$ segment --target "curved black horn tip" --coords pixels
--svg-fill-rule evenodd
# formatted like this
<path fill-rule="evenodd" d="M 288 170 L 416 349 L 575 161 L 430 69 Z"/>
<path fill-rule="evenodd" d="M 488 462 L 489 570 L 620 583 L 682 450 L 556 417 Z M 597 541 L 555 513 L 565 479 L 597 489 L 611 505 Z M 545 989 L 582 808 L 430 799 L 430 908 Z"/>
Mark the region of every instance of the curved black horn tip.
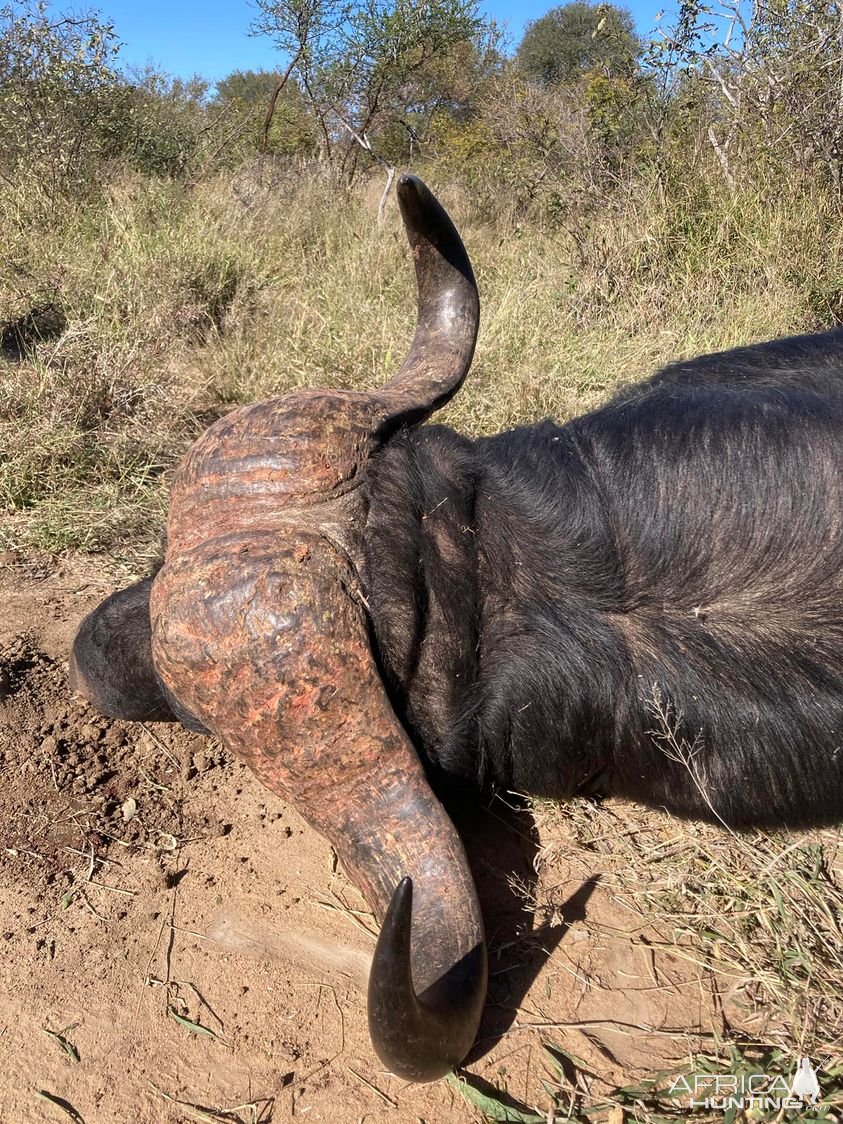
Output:
<path fill-rule="evenodd" d="M 376 1054 L 390 1072 L 410 1082 L 430 1082 L 443 1077 L 463 1061 L 474 1040 L 485 993 L 486 973 L 485 946 L 481 946 L 466 958 L 467 978 L 448 988 L 451 993 L 443 1005 L 430 1006 L 416 996 L 412 978 L 411 933 L 413 887 L 411 878 L 405 876 L 396 887 L 384 920 L 373 957 L 368 987 L 368 1016 L 370 1035 Z"/>
<path fill-rule="evenodd" d="M 414 249 L 421 243 L 427 243 L 435 249 L 435 256 L 441 264 L 455 268 L 468 283 L 465 299 L 476 301 L 476 283 L 467 253 L 454 223 L 440 201 L 421 179 L 407 172 L 399 178 L 397 189 L 399 208 L 409 242 Z M 419 265 L 418 259 L 416 265 L 418 271 Z"/>
<path fill-rule="evenodd" d="M 422 200 L 426 202 L 433 197 L 432 192 L 420 178 L 409 173 L 404 173 L 399 178 L 396 190 L 400 204 L 405 205 L 420 204 Z"/>
<path fill-rule="evenodd" d="M 444 209 L 431 191 L 422 180 L 412 174 L 405 174 L 400 177 L 397 188 L 397 195 L 402 219 L 409 235 L 422 235 L 429 239 L 434 230 L 442 226 L 451 227 L 451 222 Z"/>

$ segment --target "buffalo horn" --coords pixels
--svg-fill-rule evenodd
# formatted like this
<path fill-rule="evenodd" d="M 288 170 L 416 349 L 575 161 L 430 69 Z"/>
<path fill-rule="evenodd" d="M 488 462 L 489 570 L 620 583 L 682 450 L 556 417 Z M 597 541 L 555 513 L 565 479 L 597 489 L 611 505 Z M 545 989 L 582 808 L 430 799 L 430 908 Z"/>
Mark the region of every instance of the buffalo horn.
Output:
<path fill-rule="evenodd" d="M 419 179 L 404 175 L 398 187 L 399 203 L 415 264 L 418 293 L 417 327 L 409 355 L 394 378 L 374 392 L 306 390 L 236 410 L 213 425 L 182 461 L 172 491 L 166 559 L 151 592 L 152 655 L 156 674 L 181 709 L 225 741 L 271 790 L 290 800 L 317 829 L 332 840 L 346 870 L 384 923 L 370 975 L 370 1027 L 375 1050 L 388 1069 L 411 1081 L 433 1080 L 464 1060 L 476 1033 L 486 990 L 486 958 L 482 920 L 471 875 L 457 831 L 431 790 L 417 754 L 388 700 L 374 654 L 359 572 L 350 560 L 359 557 L 366 499 L 359 485 L 369 456 L 397 427 L 419 423 L 456 394 L 470 366 L 478 327 L 478 294 L 467 255 L 448 214 Z"/>
<path fill-rule="evenodd" d="M 240 538 L 211 539 L 167 562 L 154 583 L 151 607 L 154 657 L 157 670 L 184 707 L 227 743 L 269 789 L 290 800 L 315 828 L 331 840 L 344 867 L 384 925 L 370 975 L 370 1024 L 375 1051 L 390 1070 L 411 1081 L 435 1080 L 463 1060 L 475 1037 L 485 995 L 486 961 L 482 918 L 471 874 L 457 830 L 433 792 L 413 746 L 391 707 L 372 653 L 366 616 L 353 593 L 357 580 L 348 562 L 317 532 L 301 533 L 290 543 L 274 534 L 252 535 L 245 548 Z"/>
<path fill-rule="evenodd" d="M 437 1079 L 462 1062 L 473 1043 L 485 1000 L 486 972 L 486 952 L 482 937 L 474 947 L 420 998 L 416 994 L 413 977 L 412 910 L 412 879 L 407 875 L 398 884 L 381 928 L 370 971 L 368 994 L 368 1015 L 370 1034 L 376 1053 L 391 1072 L 409 1081 L 429 1081 Z"/>
<path fill-rule="evenodd" d="M 417 325 L 410 350 L 397 374 L 374 395 L 383 404 L 380 438 L 400 426 L 418 424 L 448 402 L 462 385 L 472 361 L 479 325 L 479 298 L 471 265 L 461 239 L 449 215 L 426 185 L 414 175 L 402 175 L 397 190 L 400 211 L 414 260 L 418 295 Z"/>

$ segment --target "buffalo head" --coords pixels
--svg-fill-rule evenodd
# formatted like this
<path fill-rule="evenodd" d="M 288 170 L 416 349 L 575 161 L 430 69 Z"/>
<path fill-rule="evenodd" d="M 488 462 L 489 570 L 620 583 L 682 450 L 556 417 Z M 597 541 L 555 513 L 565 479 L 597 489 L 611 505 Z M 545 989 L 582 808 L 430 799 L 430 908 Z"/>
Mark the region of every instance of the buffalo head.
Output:
<path fill-rule="evenodd" d="M 246 761 L 266 786 L 291 802 L 329 840 L 382 923 L 369 977 L 369 1023 L 375 1050 L 388 1068 L 408 1080 L 434 1080 L 462 1061 L 474 1041 L 486 990 L 486 955 L 479 907 L 461 841 L 430 787 L 418 756 L 388 700 L 371 646 L 361 537 L 366 515 L 366 470 L 369 459 L 395 430 L 424 420 L 457 392 L 471 364 L 480 309 L 472 270 L 460 238 L 443 208 L 419 179 L 405 175 L 397 187 L 400 207 L 414 259 L 418 290 L 418 324 L 410 352 L 395 378 L 371 393 L 311 389 L 236 410 L 215 423 L 187 453 L 173 481 L 165 563 L 155 576 L 112 596 L 82 622 L 72 649 L 71 684 L 107 715 L 131 719 L 179 719 L 192 728 L 209 730 Z"/>

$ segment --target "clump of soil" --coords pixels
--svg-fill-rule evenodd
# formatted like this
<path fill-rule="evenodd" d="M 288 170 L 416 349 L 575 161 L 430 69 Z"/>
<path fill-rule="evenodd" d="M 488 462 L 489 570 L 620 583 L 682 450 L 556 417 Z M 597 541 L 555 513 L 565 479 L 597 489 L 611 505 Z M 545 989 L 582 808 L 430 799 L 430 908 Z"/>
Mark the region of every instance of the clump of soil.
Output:
<path fill-rule="evenodd" d="M 175 850 L 187 827 L 172 783 L 187 770 L 168 744 L 168 730 L 163 735 L 110 721 L 91 710 L 84 701 L 69 694 L 64 667 L 21 637 L 0 650 L 0 678 L 7 701 L 0 764 L 7 774 L 8 791 L 19 796 L 19 813 L 8 827 L 7 841 L 24 856 L 39 855 L 43 863 L 53 867 L 83 839 L 95 861 L 105 856 L 114 840 L 129 850 L 150 845 L 163 857 Z M 211 755 L 201 748 L 197 753 L 206 769 L 227 759 L 221 748 Z M 203 824 L 190 824 L 189 831 L 203 830 Z"/>

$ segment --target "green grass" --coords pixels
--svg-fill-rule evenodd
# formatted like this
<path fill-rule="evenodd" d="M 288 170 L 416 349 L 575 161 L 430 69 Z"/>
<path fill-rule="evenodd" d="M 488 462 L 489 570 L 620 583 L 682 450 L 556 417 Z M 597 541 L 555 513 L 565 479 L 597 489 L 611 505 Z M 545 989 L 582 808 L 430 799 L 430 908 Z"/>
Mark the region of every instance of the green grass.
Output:
<path fill-rule="evenodd" d="M 818 1071 L 822 1089 L 816 1104 L 803 1103 L 801 1108 L 783 1108 L 775 1102 L 790 1085 L 797 1064 L 785 1048 L 742 1042 L 717 1042 L 712 1050 L 698 1054 L 673 1070 L 619 1086 L 596 1081 L 593 1069 L 579 1058 L 555 1044 L 545 1043 L 542 1050 L 542 1108 L 522 1103 L 487 1082 L 468 1075 L 450 1074 L 447 1079 L 467 1103 L 477 1109 L 482 1120 L 504 1124 L 560 1124 L 564 1121 L 573 1124 L 671 1124 L 692 1119 L 698 1124 L 750 1124 L 764 1120 L 774 1124 L 785 1119 L 810 1124 L 836 1124 L 843 1113 L 843 1065 L 838 1058 Z M 730 1086 L 715 1082 L 728 1076 L 737 1079 L 739 1089 L 754 1089 L 750 1078 L 756 1078 L 759 1097 L 754 1103 L 742 1093 L 734 1097 L 724 1091 Z M 762 1091 L 765 1087 L 770 1091 L 772 1104 L 765 1104 Z M 713 1096 L 717 1102 L 707 1108 L 703 1104 L 707 1096 Z M 688 1089 L 699 1104 L 690 1109 Z"/>

